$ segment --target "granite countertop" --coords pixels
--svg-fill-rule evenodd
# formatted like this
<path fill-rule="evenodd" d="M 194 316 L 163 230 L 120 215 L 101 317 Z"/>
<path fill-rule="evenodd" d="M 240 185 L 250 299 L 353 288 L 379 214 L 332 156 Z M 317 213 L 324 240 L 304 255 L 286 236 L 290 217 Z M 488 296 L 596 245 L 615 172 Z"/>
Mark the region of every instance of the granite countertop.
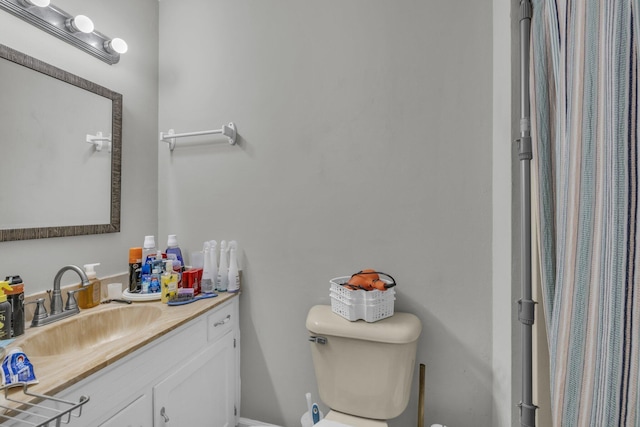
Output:
<path fill-rule="evenodd" d="M 149 343 L 230 299 L 237 297 L 237 293 L 221 293 L 216 297 L 197 301 L 182 306 L 169 306 L 158 301 L 150 302 L 134 302 L 130 304 L 115 303 L 101 304 L 93 308 L 83 310 L 78 314 L 45 326 L 34 328 L 27 328 L 24 334 L 7 346 L 7 351 L 17 347 L 23 348 L 34 368 L 38 383 L 30 386 L 29 390 L 35 393 L 52 396 L 95 373 L 101 369 L 112 364 Z M 77 322 L 81 316 L 102 320 L 94 326 L 101 329 L 100 334 L 105 338 L 102 343 L 75 350 L 48 355 L 29 354 L 29 347 L 34 348 L 34 338 L 37 338 L 39 347 L 63 348 L 67 345 L 75 346 L 73 341 L 83 340 L 81 336 L 92 332 L 84 329 L 93 329 L 84 327 L 82 332 L 71 337 L 66 337 L 53 331 L 46 333 L 50 329 L 60 328 L 66 322 Z M 122 322 L 123 318 L 133 326 L 123 334 Z M 9 394 L 19 393 L 22 387 L 11 388 Z M 142 317 L 140 321 L 144 326 L 136 327 L 138 313 Z M 4 393 L 0 393 L 2 404 L 13 407 L 4 400 Z M 127 309 L 134 309 L 125 316 L 120 316 Z M 47 344 L 46 340 L 56 340 Z M 71 342 L 60 343 L 67 340 Z"/>

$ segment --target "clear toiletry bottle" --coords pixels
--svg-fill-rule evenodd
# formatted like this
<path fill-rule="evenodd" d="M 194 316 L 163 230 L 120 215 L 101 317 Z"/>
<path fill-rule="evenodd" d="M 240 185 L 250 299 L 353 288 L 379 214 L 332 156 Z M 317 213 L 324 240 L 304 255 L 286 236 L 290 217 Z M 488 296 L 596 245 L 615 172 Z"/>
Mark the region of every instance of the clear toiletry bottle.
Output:
<path fill-rule="evenodd" d="M 228 249 L 227 242 L 223 239 L 220 244 L 220 262 L 218 270 L 217 290 L 221 292 L 226 292 L 228 287 Z"/>
<path fill-rule="evenodd" d="M 238 292 L 240 283 L 238 262 L 237 261 L 237 245 L 236 241 L 230 241 L 229 244 L 229 262 L 228 283 L 227 292 Z"/>
<path fill-rule="evenodd" d="M 11 333 L 11 327 L 12 329 L 11 320 L 12 315 L 11 304 L 7 300 L 7 296 L 5 295 L 5 291 L 11 291 L 11 287 L 7 281 L 0 281 L 0 340 L 10 339 Z"/>
<path fill-rule="evenodd" d="M 101 294 L 101 282 L 97 278 L 95 267 L 100 265 L 100 263 L 84 264 L 85 272 L 89 280 L 89 284 L 77 294 L 78 306 L 82 309 L 92 308 L 100 304 Z"/>
<path fill-rule="evenodd" d="M 209 242 L 204 242 L 203 246 L 204 260 L 204 264 L 201 283 L 200 284 L 200 289 L 202 293 L 212 293 L 214 290 L 214 286 L 211 271 L 211 267 L 210 246 Z"/>
<path fill-rule="evenodd" d="M 161 292 L 161 276 L 164 270 L 164 266 L 163 259 L 161 251 L 157 251 L 155 257 L 150 257 L 151 269 L 150 281 L 148 289 L 149 293 L 157 293 Z"/>
<path fill-rule="evenodd" d="M 149 260 L 154 258 L 158 250 L 156 246 L 155 239 L 154 235 L 145 236 L 142 252 L 142 265 L 146 264 Z"/>
<path fill-rule="evenodd" d="M 210 262 L 210 268 L 212 283 L 212 290 L 214 291 L 218 289 L 218 267 L 217 246 L 217 242 L 218 241 L 214 240 L 209 241 L 210 248 L 209 252 Z"/>

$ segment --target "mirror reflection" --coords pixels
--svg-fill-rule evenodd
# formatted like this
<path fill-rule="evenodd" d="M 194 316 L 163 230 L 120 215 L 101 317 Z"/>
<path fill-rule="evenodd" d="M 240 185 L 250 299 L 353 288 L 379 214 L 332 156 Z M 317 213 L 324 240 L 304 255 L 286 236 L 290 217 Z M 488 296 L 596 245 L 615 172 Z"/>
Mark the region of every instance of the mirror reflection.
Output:
<path fill-rule="evenodd" d="M 0 216 L 0 240 L 15 240 L 113 232 L 119 231 L 120 201 L 121 121 L 122 96 L 105 88 L 0 45 L 0 122 L 3 128 L 0 155 L 3 160 L 0 175 L 4 189 L 0 194 L 0 203 L 5 208 Z M 87 143 L 87 138 L 99 136 L 104 140 L 99 144 Z"/>

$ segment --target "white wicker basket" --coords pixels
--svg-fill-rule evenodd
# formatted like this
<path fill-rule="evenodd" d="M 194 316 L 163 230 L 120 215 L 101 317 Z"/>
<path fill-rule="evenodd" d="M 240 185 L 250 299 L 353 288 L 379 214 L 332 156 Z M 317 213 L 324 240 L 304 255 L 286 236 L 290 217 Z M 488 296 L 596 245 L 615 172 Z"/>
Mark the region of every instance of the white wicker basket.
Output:
<path fill-rule="evenodd" d="M 392 316 L 394 313 L 395 289 L 391 288 L 385 291 L 375 290 L 370 291 L 360 290 L 352 290 L 343 286 L 352 276 L 345 276 L 336 278 L 330 280 L 330 294 L 332 311 L 348 320 L 353 321 L 362 319 L 368 322 L 374 322 Z M 393 282 L 381 279 L 390 284 Z"/>

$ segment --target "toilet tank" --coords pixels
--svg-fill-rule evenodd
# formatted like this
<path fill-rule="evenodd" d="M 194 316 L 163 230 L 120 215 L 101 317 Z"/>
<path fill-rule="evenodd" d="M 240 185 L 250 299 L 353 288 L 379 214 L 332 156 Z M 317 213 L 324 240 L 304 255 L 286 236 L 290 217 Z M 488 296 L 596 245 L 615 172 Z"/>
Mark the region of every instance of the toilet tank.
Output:
<path fill-rule="evenodd" d="M 410 396 L 418 338 L 421 332 L 421 323 L 414 314 L 396 312 L 393 316 L 373 323 L 368 323 L 362 320 L 351 322 L 332 312 L 330 306 L 319 305 L 311 308 L 307 317 L 306 326 L 311 336 L 327 339 L 323 345 L 320 338 L 311 342 L 311 349 L 320 398 L 331 409 L 364 418 L 387 420 L 398 416 L 405 410 Z"/>

